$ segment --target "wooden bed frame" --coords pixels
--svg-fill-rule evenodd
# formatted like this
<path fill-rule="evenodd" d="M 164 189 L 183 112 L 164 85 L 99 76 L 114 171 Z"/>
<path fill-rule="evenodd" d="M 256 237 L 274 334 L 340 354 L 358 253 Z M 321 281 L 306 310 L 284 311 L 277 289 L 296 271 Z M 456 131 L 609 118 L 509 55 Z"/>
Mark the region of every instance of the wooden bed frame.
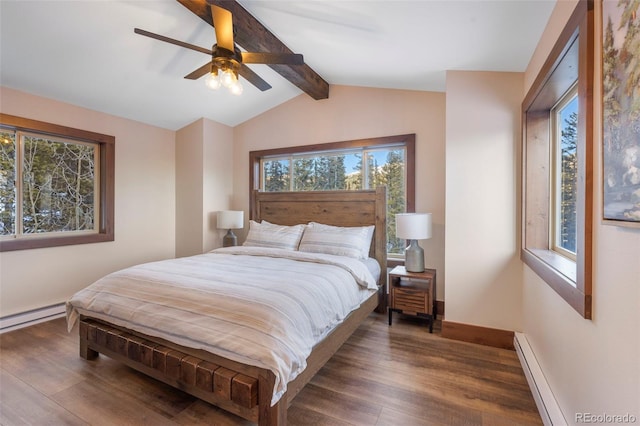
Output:
<path fill-rule="evenodd" d="M 385 187 L 369 191 L 350 191 L 270 193 L 257 191 L 253 193 L 251 218 L 258 221 L 263 220 L 278 224 L 291 225 L 313 221 L 339 226 L 359 226 L 372 224 L 376 226 L 370 254 L 379 262 L 381 269 L 379 291 L 375 293 L 353 312 L 321 342 L 316 345 L 307 359 L 307 368 L 295 379 L 288 383 L 287 391 L 276 404 L 270 406 L 276 376 L 269 370 L 239 363 L 205 351 L 193 349 L 84 316 L 80 319 L 80 356 L 88 360 L 95 359 L 102 353 L 152 377 L 184 391 L 225 410 L 262 425 L 285 425 L 287 420 L 287 409 L 293 399 L 375 308 L 382 309 L 383 293 L 386 287 L 386 196 Z"/>

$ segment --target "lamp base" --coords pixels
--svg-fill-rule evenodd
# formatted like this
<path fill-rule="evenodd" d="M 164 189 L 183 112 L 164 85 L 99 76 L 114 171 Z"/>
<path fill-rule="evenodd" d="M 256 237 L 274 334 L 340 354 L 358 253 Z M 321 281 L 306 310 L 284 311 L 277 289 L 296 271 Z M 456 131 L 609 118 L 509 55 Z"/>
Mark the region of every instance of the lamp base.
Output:
<path fill-rule="evenodd" d="M 223 247 L 228 247 L 237 246 L 237 238 L 236 236 L 230 228 L 227 233 L 223 238 Z"/>
<path fill-rule="evenodd" d="M 405 249 L 405 268 L 407 272 L 424 272 L 425 268 L 424 263 L 424 251 L 419 245 L 416 239 L 412 240 L 409 240 L 410 242 L 409 246 Z"/>

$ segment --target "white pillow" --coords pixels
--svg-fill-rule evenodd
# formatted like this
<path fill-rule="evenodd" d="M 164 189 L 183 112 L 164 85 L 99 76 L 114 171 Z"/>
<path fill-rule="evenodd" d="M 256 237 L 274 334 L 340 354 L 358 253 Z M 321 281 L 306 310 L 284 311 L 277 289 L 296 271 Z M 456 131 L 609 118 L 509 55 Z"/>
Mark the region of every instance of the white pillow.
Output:
<path fill-rule="evenodd" d="M 277 225 L 264 221 L 260 223 L 251 220 L 248 234 L 243 246 L 270 247 L 291 250 L 297 250 L 305 225 L 301 224 L 292 226 Z"/>
<path fill-rule="evenodd" d="M 350 227 L 341 227 L 322 224 L 311 222 L 305 228 L 299 247 L 299 251 L 331 254 L 363 259 L 368 259 L 374 226 Z"/>

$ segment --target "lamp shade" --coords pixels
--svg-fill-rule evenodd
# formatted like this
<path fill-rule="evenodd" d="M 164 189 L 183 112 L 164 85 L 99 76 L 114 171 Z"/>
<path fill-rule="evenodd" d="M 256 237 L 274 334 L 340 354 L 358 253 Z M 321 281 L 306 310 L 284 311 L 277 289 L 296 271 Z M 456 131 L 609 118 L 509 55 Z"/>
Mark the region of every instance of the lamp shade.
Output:
<path fill-rule="evenodd" d="M 400 213 L 395 215 L 396 225 L 396 238 L 411 240 L 430 239 L 432 235 L 432 220 L 431 213 Z"/>
<path fill-rule="evenodd" d="M 244 222 L 244 211 L 219 211 L 217 217 L 217 229 L 238 229 L 243 228 Z"/>

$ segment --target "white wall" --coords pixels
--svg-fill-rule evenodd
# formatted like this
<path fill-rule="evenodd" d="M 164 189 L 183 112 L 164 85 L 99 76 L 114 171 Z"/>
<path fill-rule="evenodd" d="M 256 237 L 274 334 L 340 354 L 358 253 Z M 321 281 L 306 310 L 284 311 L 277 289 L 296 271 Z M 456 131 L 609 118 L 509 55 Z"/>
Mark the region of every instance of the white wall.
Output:
<path fill-rule="evenodd" d="M 600 43 L 599 39 L 600 21 L 596 13 L 596 82 L 594 90 L 596 112 L 594 159 L 594 251 L 593 320 L 585 320 L 531 270 L 525 266 L 523 296 L 523 329 L 568 424 L 577 424 L 576 413 L 619 415 L 631 414 L 636 416 L 636 423 L 640 421 L 640 230 L 605 225 L 601 223 L 602 189 L 600 111 L 600 65 L 599 61 Z M 527 70 L 527 90 L 575 6 L 575 2 L 559 1 Z M 599 13 L 599 2 L 594 2 Z"/>
<path fill-rule="evenodd" d="M 420 243 L 425 250 L 426 266 L 437 269 L 438 300 L 442 300 L 444 296 L 444 166 L 444 128 L 445 98 L 443 93 L 364 88 L 331 85 L 329 99 L 316 101 L 305 95 L 299 96 L 234 128 L 234 198 L 233 205 L 248 212 L 249 197 L 248 160 L 250 151 L 401 134 L 416 133 L 416 211 L 433 213 L 433 238 Z M 246 234 L 246 227 L 242 235 Z"/>
<path fill-rule="evenodd" d="M 445 268 L 447 272 L 445 305 L 447 321 L 506 330 L 521 330 L 521 287 L 522 265 L 519 259 L 517 207 L 517 192 L 518 170 L 516 158 L 520 141 L 520 104 L 522 100 L 523 73 L 448 71 L 447 76 L 446 109 L 446 211 Z"/>
<path fill-rule="evenodd" d="M 7 252 L 0 253 L 0 317 L 14 314 L 63 302 L 75 292 L 85 287 L 105 274 L 123 267 L 147 261 L 174 257 L 175 247 L 175 189 L 174 132 L 9 89 L 0 86 L 3 113 L 111 135 L 115 136 L 115 240 L 110 242 Z"/>

